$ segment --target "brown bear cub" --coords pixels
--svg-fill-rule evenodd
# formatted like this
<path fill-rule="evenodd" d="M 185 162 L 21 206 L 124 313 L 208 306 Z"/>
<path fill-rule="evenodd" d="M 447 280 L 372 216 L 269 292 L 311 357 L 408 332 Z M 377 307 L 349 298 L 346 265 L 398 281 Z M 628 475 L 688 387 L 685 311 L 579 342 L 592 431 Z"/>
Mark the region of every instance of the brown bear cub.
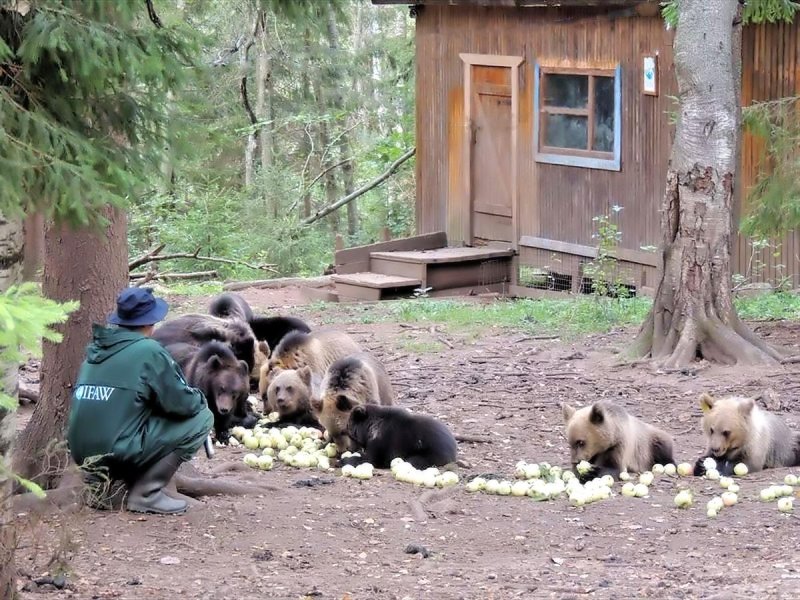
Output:
<path fill-rule="evenodd" d="M 580 476 L 581 483 L 608 474 L 617 478 L 622 471 L 642 472 L 648 470 L 656 463 L 665 464 L 673 462 L 673 440 L 668 434 L 632 416 L 622 407 L 609 401 L 603 400 L 586 407 L 577 409 L 562 403 L 562 408 L 573 466 L 584 460 L 592 464 L 592 471 Z"/>
<path fill-rule="evenodd" d="M 309 366 L 313 375 L 321 378 L 332 363 L 339 359 L 362 351 L 360 347 L 350 336 L 342 332 L 331 330 L 322 330 L 309 333 L 294 331 L 287 334 L 273 350 L 266 366 L 261 369 L 259 389 L 265 391 L 268 387 L 273 375 L 272 371 L 280 369 L 299 369 L 305 366 Z"/>
<path fill-rule="evenodd" d="M 180 343 L 191 344 L 199 347 L 203 343 L 214 340 L 228 344 L 239 360 L 243 360 L 247 363 L 249 372 L 255 367 L 256 339 L 248 323 L 238 319 L 222 319 L 210 315 L 194 314 L 188 314 L 167 321 L 155 330 L 152 337 L 166 347 Z"/>
<path fill-rule="evenodd" d="M 287 425 L 308 426 L 322 429 L 321 425 L 312 413 L 311 402 L 313 384 L 311 371 L 310 367 L 306 366 L 298 370 L 282 370 L 274 376 L 263 399 L 265 413 L 277 412 L 280 416 L 278 421 L 269 425 L 277 427 Z"/>
<path fill-rule="evenodd" d="M 752 398 L 733 397 L 717 400 L 705 392 L 698 398 L 703 412 L 702 425 L 707 442 L 707 449 L 695 464 L 694 475 L 705 475 L 703 461 L 710 456 L 717 461 L 717 470 L 724 475 L 732 475 L 735 465 L 740 462 L 746 464 L 750 473 L 769 468 L 800 465 L 800 437 L 795 433 L 778 417 L 758 407 Z"/>
<path fill-rule="evenodd" d="M 394 401 L 394 392 L 386 372 L 380 362 L 366 353 L 357 353 L 335 361 L 328 368 L 320 385 L 320 395 L 312 400 L 312 405 L 317 418 L 327 432 L 332 442 L 336 444 L 340 452 L 353 449 L 353 444 L 347 432 L 348 422 L 352 410 L 357 406 L 368 404 L 391 405 Z"/>
<path fill-rule="evenodd" d="M 202 391 L 214 416 L 214 428 L 216 439 L 222 443 L 227 443 L 230 436 L 229 429 L 235 425 L 251 428 L 258 422 L 247 399 L 249 394 L 248 368 L 246 363 L 237 359 L 231 350 L 226 344 L 216 341 L 211 341 L 202 345 L 189 360 L 186 369 L 186 376 L 188 383 Z"/>
<path fill-rule="evenodd" d="M 391 461 L 395 458 L 401 458 L 419 469 L 441 466 L 457 461 L 457 444 L 453 435 L 443 423 L 429 416 L 414 414 L 402 408 L 366 404 L 354 407 L 350 414 L 347 430 L 349 436 L 361 456 L 344 458 L 341 463 L 356 465 L 362 462 L 368 462 L 377 468 L 389 468 Z"/>

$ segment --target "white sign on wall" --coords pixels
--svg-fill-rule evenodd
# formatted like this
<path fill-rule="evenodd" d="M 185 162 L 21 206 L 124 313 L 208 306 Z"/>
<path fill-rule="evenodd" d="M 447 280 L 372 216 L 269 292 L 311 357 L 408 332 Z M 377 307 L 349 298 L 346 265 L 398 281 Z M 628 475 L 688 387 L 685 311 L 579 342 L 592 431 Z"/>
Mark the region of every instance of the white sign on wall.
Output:
<path fill-rule="evenodd" d="M 657 68 L 657 56 L 643 56 L 643 79 L 642 83 L 643 87 L 643 93 L 651 95 L 658 95 Z"/>

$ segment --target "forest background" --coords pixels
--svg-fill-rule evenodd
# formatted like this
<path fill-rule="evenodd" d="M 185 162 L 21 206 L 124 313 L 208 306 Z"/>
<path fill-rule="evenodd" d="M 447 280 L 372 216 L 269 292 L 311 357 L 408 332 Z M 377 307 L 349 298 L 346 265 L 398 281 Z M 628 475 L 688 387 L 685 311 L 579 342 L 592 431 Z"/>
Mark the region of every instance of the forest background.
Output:
<path fill-rule="evenodd" d="M 343 208 L 306 226 L 302 221 L 380 174 L 414 145 L 414 26 L 407 7 L 378 7 L 362 0 L 311 3 L 311 10 L 270 10 L 269 4 L 187 0 L 154 3 L 162 22 L 181 20 L 201 35 L 202 57 L 190 87 L 173 104 L 176 141 L 161 169 L 131 205 L 129 212 L 129 254 L 136 257 L 163 243 L 166 253 L 195 252 L 258 264 L 270 263 L 280 275 L 319 275 L 332 262 L 335 236 L 340 233 L 346 246 L 368 243 L 386 236 L 402 237 L 414 231 L 414 176 L 413 157 L 381 186 L 359 197 Z M 242 265 L 214 265 L 222 277 L 248 279 L 265 275 Z M 196 260 L 162 262 L 161 271 L 196 271 Z"/>

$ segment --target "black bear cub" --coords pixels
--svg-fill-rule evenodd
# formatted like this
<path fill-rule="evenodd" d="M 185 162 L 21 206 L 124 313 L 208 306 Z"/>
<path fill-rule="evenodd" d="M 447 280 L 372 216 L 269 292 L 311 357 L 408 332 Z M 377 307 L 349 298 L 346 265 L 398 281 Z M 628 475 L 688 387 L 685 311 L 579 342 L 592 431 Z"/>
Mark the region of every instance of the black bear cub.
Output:
<path fill-rule="evenodd" d="M 222 342 L 211 341 L 202 345 L 189 361 L 186 368 L 186 375 L 188 383 L 202 391 L 214 416 L 214 429 L 217 441 L 226 444 L 230 436 L 229 429 L 238 424 L 251 428 L 258 422 L 247 399 L 249 394 L 249 370 L 246 362 L 238 360 L 230 348 Z"/>
<path fill-rule="evenodd" d="M 362 462 L 368 462 L 377 468 L 389 468 L 393 458 L 401 458 L 419 469 L 445 465 L 456 461 L 457 453 L 457 444 L 453 435 L 443 423 L 429 416 L 414 414 L 403 408 L 370 404 L 363 404 L 352 409 L 348 423 L 348 434 L 361 454 L 361 457 L 349 457 L 342 460 L 342 464 L 356 465 Z"/>

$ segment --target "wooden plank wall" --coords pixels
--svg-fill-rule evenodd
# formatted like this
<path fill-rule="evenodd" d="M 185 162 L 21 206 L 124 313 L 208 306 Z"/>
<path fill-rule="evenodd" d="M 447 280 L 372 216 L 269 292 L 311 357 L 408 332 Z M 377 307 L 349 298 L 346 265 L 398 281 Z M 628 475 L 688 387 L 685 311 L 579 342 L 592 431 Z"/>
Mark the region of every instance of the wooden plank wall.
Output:
<path fill-rule="evenodd" d="M 659 211 L 673 132 L 668 123 L 668 113 L 677 109 L 668 97 L 677 94 L 672 58 L 672 33 L 666 31 L 661 17 L 642 18 L 609 17 L 597 9 L 490 9 L 482 7 L 424 6 L 417 18 L 417 129 L 418 141 L 417 182 L 417 228 L 420 233 L 444 230 L 457 241 L 467 207 L 461 186 L 462 150 L 464 132 L 463 69 L 458 56 L 460 52 L 525 56 L 520 72 L 519 174 L 520 204 L 520 234 L 592 246 L 592 217 L 607 212 L 614 203 L 624 207 L 620 219 L 624 247 L 637 250 L 643 245 L 659 244 Z M 536 60 L 549 63 L 560 61 L 566 64 L 601 63 L 622 64 L 622 169 L 620 173 L 535 163 L 533 157 L 533 69 Z M 768 24 L 744 28 L 742 104 L 800 94 L 800 18 L 793 24 Z M 773 281 L 789 275 L 794 286 L 800 285 L 800 239 L 794 233 L 772 243 L 777 246 L 753 255 L 750 242 L 739 235 L 734 243 L 734 273 L 747 273 L 758 260 L 766 266 L 759 271 L 749 273 L 755 281 Z M 737 220 L 747 209 L 741 205 L 755 179 L 762 145 L 748 134 L 743 139 L 740 197 L 735 213 Z M 659 52 L 659 97 L 651 97 L 640 93 L 641 55 Z"/>
<path fill-rule="evenodd" d="M 482 7 L 424 6 L 417 18 L 418 229 L 423 232 L 445 229 L 451 239 L 460 225 L 459 216 L 467 210 L 459 184 L 463 129 L 463 69 L 459 59 L 459 52 L 524 56 L 520 71 L 519 171 L 520 208 L 520 234 L 592 246 L 593 217 L 608 212 L 613 204 L 625 207 L 619 215 L 624 247 L 636 250 L 659 240 L 658 208 L 661 201 L 671 140 L 666 112 L 674 108 L 668 96 L 675 93 L 671 48 L 672 37 L 660 18 L 611 18 L 599 9 L 490 9 Z M 618 172 L 535 163 L 533 159 L 533 74 L 536 61 L 550 65 L 557 64 L 567 66 L 622 65 L 622 171 Z M 642 54 L 659 52 L 660 96 L 654 97 L 641 94 L 641 70 Z"/>
<path fill-rule="evenodd" d="M 754 101 L 762 101 L 800 95 L 800 18 L 792 24 L 779 23 L 745 27 L 743 34 L 743 66 L 742 99 L 743 106 L 748 106 Z M 753 254 L 752 245 L 744 236 L 739 235 L 734 244 L 735 273 L 745 274 L 749 272 L 754 281 L 777 283 L 784 277 L 790 277 L 794 288 L 800 284 L 800 239 L 795 231 L 781 239 L 771 240 L 772 247 Z M 762 142 L 746 133 L 743 139 L 741 165 L 741 200 L 736 219 L 747 211 L 747 192 L 755 182 L 763 149 Z M 751 268 L 759 262 L 765 266 L 760 270 Z"/>

